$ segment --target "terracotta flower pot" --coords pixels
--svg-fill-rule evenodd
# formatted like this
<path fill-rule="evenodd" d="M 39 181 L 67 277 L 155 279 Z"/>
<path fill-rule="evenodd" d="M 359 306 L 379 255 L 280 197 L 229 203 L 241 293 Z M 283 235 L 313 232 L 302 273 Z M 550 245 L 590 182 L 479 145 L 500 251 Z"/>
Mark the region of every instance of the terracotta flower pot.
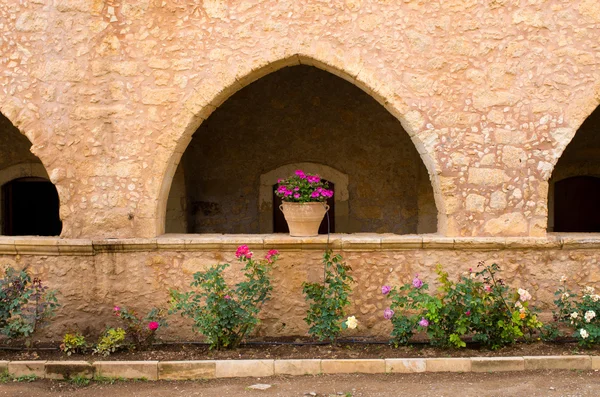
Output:
<path fill-rule="evenodd" d="M 283 213 L 290 231 L 290 236 L 299 237 L 306 237 L 317 236 L 319 228 L 325 214 L 330 209 L 328 204 L 321 202 L 309 202 L 305 203 L 283 202 L 279 207 Z"/>

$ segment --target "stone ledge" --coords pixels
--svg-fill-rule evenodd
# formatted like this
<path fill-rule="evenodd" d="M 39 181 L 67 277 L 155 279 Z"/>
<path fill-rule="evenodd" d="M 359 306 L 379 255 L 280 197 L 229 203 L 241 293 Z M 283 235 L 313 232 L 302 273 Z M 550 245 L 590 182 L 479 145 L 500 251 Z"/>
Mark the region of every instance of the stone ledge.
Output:
<path fill-rule="evenodd" d="M 90 378 L 95 375 L 114 378 L 158 380 L 192 380 L 216 378 L 249 377 L 266 377 L 276 375 L 305 375 L 328 374 L 374 373 L 469 372 L 488 372 L 521 371 L 547 369 L 572 370 L 593 370 L 600 366 L 600 356 L 527 356 L 525 357 L 482 357 L 460 358 L 410 358 L 368 359 L 287 359 L 231 360 L 167 361 L 98 361 L 91 363 L 84 361 L 0 361 L 0 369 L 15 377 L 35 375 L 40 378 L 59 379 L 67 379 L 78 375 Z"/>
<path fill-rule="evenodd" d="M 61 239 L 57 237 L 0 236 L 0 255 L 75 255 L 86 256 L 107 253 L 118 253 L 164 251 L 229 251 L 234 252 L 239 245 L 246 244 L 253 250 L 276 249 L 283 251 L 321 251 L 327 247 L 327 236 L 305 237 L 292 237 L 282 234 L 217 235 L 213 234 L 172 234 L 150 239 Z M 357 233 L 359 234 L 331 234 L 329 241 L 329 247 L 335 250 L 350 251 L 374 251 L 383 250 L 387 251 L 408 250 L 470 250 L 474 251 L 507 250 L 561 250 L 600 249 L 600 233 L 550 234 L 546 237 L 447 237 L 434 234 L 406 235 Z"/>

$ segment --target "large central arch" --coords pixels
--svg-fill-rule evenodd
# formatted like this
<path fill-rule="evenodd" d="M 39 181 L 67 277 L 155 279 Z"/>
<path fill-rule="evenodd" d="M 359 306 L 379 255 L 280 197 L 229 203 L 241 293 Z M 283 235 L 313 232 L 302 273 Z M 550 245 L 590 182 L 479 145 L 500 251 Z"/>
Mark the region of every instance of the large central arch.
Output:
<path fill-rule="evenodd" d="M 210 82 L 206 82 L 206 91 L 199 89 L 193 92 L 185 102 L 184 106 L 187 111 L 174 121 L 180 132 L 176 138 L 176 145 L 170 156 L 161 184 L 157 202 L 156 235 L 164 234 L 168 198 L 174 176 L 181 158 L 193 135 L 203 121 L 218 107 L 231 96 L 244 87 L 264 76 L 285 67 L 300 65 L 313 66 L 347 80 L 371 96 L 393 115 L 400 122 L 415 146 L 428 172 L 433 189 L 437 213 L 438 233 L 445 234 L 447 224 L 444 203 L 440 189 L 439 176 L 440 172 L 431 149 L 419 135 L 424 123 L 421 114 L 410 109 L 395 92 L 391 91 L 376 79 L 374 74 L 366 70 L 360 65 L 353 64 L 352 70 L 357 72 L 350 73 L 340 67 L 332 66 L 333 62 L 327 62 L 308 55 L 298 53 L 266 64 L 259 68 L 238 74 L 236 78 L 223 84 L 221 88 L 216 88 Z"/>

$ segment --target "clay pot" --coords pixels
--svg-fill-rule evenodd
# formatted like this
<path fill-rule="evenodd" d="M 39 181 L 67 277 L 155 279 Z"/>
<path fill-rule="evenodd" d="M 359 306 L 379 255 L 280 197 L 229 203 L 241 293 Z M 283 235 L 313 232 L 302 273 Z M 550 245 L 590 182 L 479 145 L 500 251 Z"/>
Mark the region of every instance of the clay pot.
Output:
<path fill-rule="evenodd" d="M 317 236 L 319 228 L 325 214 L 330 209 L 328 204 L 321 202 L 309 202 L 305 203 L 283 202 L 279 208 L 283 213 L 290 231 L 290 236 L 297 237 L 308 237 Z"/>

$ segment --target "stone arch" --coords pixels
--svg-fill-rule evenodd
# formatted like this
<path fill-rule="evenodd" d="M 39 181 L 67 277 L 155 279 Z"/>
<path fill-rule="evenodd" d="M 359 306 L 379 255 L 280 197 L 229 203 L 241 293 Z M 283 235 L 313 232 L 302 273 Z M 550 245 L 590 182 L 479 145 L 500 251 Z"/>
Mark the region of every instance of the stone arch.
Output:
<path fill-rule="evenodd" d="M 285 67 L 300 65 L 313 66 L 347 80 L 371 96 L 395 117 L 409 135 L 419 154 L 428 172 L 433 191 L 438 214 L 437 219 L 437 232 L 445 235 L 447 224 L 447 217 L 439 180 L 440 170 L 433 152 L 431 139 L 418 135 L 424 124 L 423 116 L 417 111 L 410 110 L 397 93 L 388 88 L 373 72 L 365 69 L 360 59 L 348 54 L 349 59 L 343 59 L 346 55 L 341 51 L 332 51 L 313 49 L 310 54 L 299 52 L 270 61 L 263 60 L 260 66 L 252 65 L 242 65 L 234 76 L 229 77 L 219 76 L 218 82 L 206 81 L 202 91 L 196 90 L 189 95 L 184 104 L 185 109 L 173 121 L 173 134 L 172 138 L 175 142 L 175 147 L 168 158 L 166 167 L 161 177 L 156 210 L 156 235 L 164 234 L 165 229 L 167 205 L 171 184 L 182 156 L 191 140 L 194 133 L 203 121 L 207 119 L 214 110 L 239 90 L 262 77 Z M 320 56 L 312 54 L 313 51 Z"/>
<path fill-rule="evenodd" d="M 598 104 L 594 100 L 587 106 L 582 107 L 587 110 L 592 107 L 592 111 L 587 114 L 583 112 L 577 112 L 578 118 L 577 120 L 578 124 L 577 128 L 565 130 L 562 142 L 558 142 L 561 148 L 560 156 L 556 159 L 553 165 L 551 176 L 547 179 L 547 197 L 548 219 L 547 230 L 551 232 L 554 231 L 555 221 L 555 206 L 556 184 L 567 179 L 578 177 L 600 177 L 600 133 L 600 106 L 593 106 Z"/>
<path fill-rule="evenodd" d="M 346 229 L 348 221 L 349 208 L 348 203 L 349 198 L 348 185 L 348 175 L 341 172 L 333 168 L 322 164 L 306 162 L 283 165 L 260 176 L 259 201 L 259 221 L 260 233 L 268 234 L 272 232 L 273 228 L 272 204 L 273 186 L 279 180 L 287 177 L 293 174 L 295 170 L 300 169 L 312 174 L 317 174 L 323 178 L 335 184 L 336 193 L 334 196 L 336 212 L 335 215 L 337 228 L 342 231 Z"/>
<path fill-rule="evenodd" d="M 59 200 L 59 207 L 64 201 L 64 193 L 51 177 L 51 173 L 47 172 L 49 163 L 40 148 L 44 148 L 42 125 L 39 121 L 39 117 L 30 109 L 16 98 L 7 96 L 0 96 L 0 117 L 6 120 L 22 135 L 29 141 L 30 145 L 29 151 L 39 162 L 31 162 L 31 159 L 26 159 L 24 162 L 12 165 L 0 170 L 0 186 L 1 186 L 13 180 L 25 177 L 38 177 L 46 179 L 53 183 L 57 191 Z"/>

